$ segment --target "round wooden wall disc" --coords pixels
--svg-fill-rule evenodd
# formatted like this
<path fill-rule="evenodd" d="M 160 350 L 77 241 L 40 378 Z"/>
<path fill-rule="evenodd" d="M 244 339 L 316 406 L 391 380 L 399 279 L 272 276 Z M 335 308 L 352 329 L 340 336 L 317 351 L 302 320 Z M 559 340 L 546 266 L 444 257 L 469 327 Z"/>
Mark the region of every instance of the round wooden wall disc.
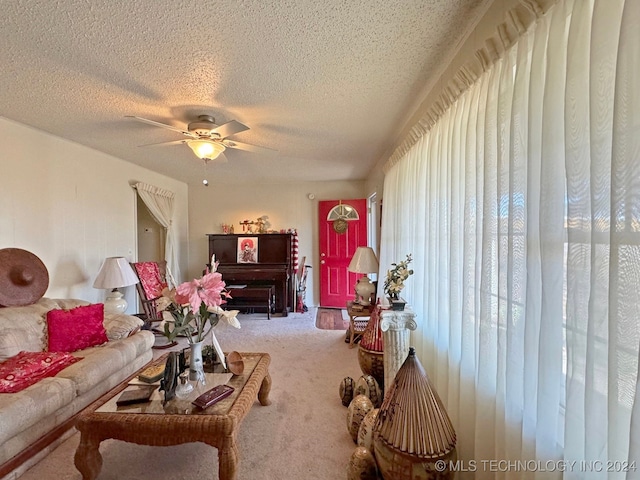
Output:
<path fill-rule="evenodd" d="M 49 282 L 49 277 L 47 269 L 43 262 L 34 254 L 25 250 L 17 248 L 0 249 L 0 306 L 21 306 L 33 304 L 41 298 L 47 290 Z"/>

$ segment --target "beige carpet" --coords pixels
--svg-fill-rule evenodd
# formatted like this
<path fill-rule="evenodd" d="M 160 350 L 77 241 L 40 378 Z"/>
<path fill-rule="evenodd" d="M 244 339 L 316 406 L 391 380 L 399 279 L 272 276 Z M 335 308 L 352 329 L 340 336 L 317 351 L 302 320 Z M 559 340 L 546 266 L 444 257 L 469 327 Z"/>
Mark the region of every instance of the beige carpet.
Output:
<path fill-rule="evenodd" d="M 346 330 L 349 325 L 349 320 L 344 318 L 343 312 L 341 309 L 331 308 L 323 308 L 321 307 L 317 309 L 316 320 L 316 327 L 320 329 L 329 330 Z"/>
<path fill-rule="evenodd" d="M 237 330 L 222 324 L 217 327 L 216 334 L 224 350 L 264 351 L 270 353 L 272 359 L 270 370 L 273 382 L 270 397 L 272 404 L 263 408 L 257 401 L 242 423 L 238 437 L 240 456 L 237 480 L 326 480 L 346 478 L 346 466 L 355 446 L 348 433 L 346 425 L 347 409 L 340 403 L 339 384 L 346 375 L 356 379 L 362 374 L 358 365 L 356 349 L 349 349 L 344 342 L 344 330 L 322 330 L 315 328 L 316 308 L 310 308 L 308 312 L 291 314 L 286 318 L 274 317 L 267 321 L 265 314 L 241 315 L 242 328 Z M 205 480 L 218 479 L 217 450 L 202 443 L 195 443 L 172 447 L 151 447 L 110 440 L 101 443 L 103 465 L 99 480 L 131 480 L 135 479 L 172 480 Z M 73 457 L 80 435 L 76 433 L 23 475 L 20 480 L 80 480 L 81 476 L 74 466 Z"/>

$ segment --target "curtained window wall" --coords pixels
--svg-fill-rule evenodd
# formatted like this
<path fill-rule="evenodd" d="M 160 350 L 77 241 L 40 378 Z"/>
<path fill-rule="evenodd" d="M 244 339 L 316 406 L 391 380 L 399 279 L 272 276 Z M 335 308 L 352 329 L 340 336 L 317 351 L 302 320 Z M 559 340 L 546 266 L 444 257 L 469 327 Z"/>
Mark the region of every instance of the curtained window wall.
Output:
<path fill-rule="evenodd" d="M 429 112 L 390 161 L 385 175 L 380 260 L 382 278 L 389 265 L 412 253 L 414 274 L 407 282 L 403 295 L 417 313 L 418 329 L 412 333 L 412 343 L 446 406 L 458 433 L 458 451 L 461 461 L 476 460 L 476 472 L 459 472 L 457 478 L 640 478 L 640 463 L 628 472 L 625 467 L 640 460 L 640 411 L 638 388 L 638 357 L 640 337 L 640 27 L 640 0 L 562 0 L 545 11 L 533 0 L 526 0 L 531 22 L 514 13 L 477 57 L 478 70 L 462 70 L 455 85 L 447 86 L 438 105 Z M 529 468 L 492 469 L 490 461 L 529 460 L 570 463 L 528 464 Z M 565 465 L 564 471 L 535 471 L 536 467 Z"/>

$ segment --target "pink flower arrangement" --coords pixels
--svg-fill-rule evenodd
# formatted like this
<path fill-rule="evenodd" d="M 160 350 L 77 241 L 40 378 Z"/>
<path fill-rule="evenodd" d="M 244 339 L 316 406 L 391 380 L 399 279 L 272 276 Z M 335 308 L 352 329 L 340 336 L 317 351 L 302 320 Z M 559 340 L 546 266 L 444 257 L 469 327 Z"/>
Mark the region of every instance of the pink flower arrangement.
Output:
<path fill-rule="evenodd" d="M 208 307 L 217 307 L 226 302 L 226 298 L 228 294 L 225 289 L 226 284 L 222 279 L 222 274 L 215 272 L 204 274 L 202 278 L 183 283 L 176 288 L 176 299 L 182 304 L 188 302 L 194 312 L 199 311 L 203 303 Z M 223 291 L 225 297 L 223 300 Z"/>
<path fill-rule="evenodd" d="M 236 316 L 238 311 L 225 311 L 221 307 L 230 296 L 225 289 L 226 284 L 222 279 L 222 275 L 216 271 L 218 263 L 214 263 L 211 271 L 207 271 L 203 277 L 179 285 L 173 290 L 164 289 L 161 297 L 158 301 L 158 310 L 170 312 L 173 321 L 165 321 L 163 333 L 171 342 L 180 334 L 185 335 L 190 343 L 196 343 L 202 341 L 210 330 L 217 325 L 220 318 L 224 318 L 232 327 L 241 328 Z"/>

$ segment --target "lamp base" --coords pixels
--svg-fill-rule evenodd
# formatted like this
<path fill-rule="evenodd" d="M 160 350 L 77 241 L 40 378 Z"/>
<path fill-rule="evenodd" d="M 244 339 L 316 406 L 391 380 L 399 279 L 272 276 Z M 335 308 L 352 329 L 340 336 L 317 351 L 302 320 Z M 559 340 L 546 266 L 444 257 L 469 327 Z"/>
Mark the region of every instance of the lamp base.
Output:
<path fill-rule="evenodd" d="M 128 305 L 127 301 L 123 298 L 123 294 L 117 290 L 114 289 L 113 291 L 109 292 L 105 300 L 104 305 L 104 309 L 105 313 L 109 313 L 113 314 L 124 313 L 126 310 Z"/>
<path fill-rule="evenodd" d="M 357 297 L 357 301 L 360 305 L 367 306 L 371 305 L 371 299 L 375 292 L 375 285 L 371 283 L 367 275 L 360 278 L 355 286 L 355 290 Z"/>

